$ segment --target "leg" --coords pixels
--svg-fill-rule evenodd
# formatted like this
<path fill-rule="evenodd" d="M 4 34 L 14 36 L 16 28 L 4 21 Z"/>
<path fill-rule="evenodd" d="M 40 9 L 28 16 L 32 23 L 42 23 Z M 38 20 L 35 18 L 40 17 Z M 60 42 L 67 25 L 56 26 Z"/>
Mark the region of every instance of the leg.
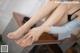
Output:
<path fill-rule="evenodd" d="M 46 27 L 49 27 L 55 24 L 60 20 L 62 19 L 62 17 L 69 9 L 67 5 L 61 4 L 51 15 L 47 20 L 45 23 L 44 23 L 39 27 L 34 28 L 29 31 L 24 37 L 19 40 L 16 41 L 16 43 L 23 47 L 25 47 L 32 44 L 34 41 L 37 41 L 42 33 L 45 32 Z"/>
<path fill-rule="evenodd" d="M 38 12 L 35 12 L 37 13 L 33 15 L 29 21 L 25 23 L 25 24 L 15 31 L 11 33 L 8 34 L 8 37 L 11 39 L 17 39 L 21 37 L 24 33 L 28 32 L 28 31 L 31 27 L 32 26 L 44 17 L 46 16 L 54 9 L 58 6 L 58 3 L 54 3 L 54 2 L 49 0 L 47 4 L 43 5 L 42 8 L 40 8 Z M 47 12 L 48 12 L 48 13 L 47 14 Z"/>

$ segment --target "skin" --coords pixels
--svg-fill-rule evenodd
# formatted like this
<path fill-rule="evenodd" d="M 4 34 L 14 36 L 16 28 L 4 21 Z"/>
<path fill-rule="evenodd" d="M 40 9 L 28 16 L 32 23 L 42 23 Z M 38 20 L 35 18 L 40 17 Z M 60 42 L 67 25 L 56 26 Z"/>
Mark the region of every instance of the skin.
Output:
<path fill-rule="evenodd" d="M 59 5 L 59 7 L 57 9 L 54 13 L 52 13 L 48 20 L 43 24 L 41 26 L 31 29 L 24 37 L 18 40 L 15 40 L 18 45 L 20 45 L 21 47 L 25 47 L 31 45 L 34 41 L 37 41 L 42 33 L 48 31 L 44 29 L 47 29 L 47 27 L 49 27 L 52 26 L 53 24 L 56 24 L 62 17 L 66 11 L 67 12 L 69 9 L 68 10 L 66 5 Z M 21 30 L 21 31 L 27 31 L 25 29 L 27 29 L 26 25 L 24 24 L 23 26 L 25 26 L 25 27 L 23 27 L 24 28 L 24 30 Z M 58 15 L 55 14 L 58 13 Z M 35 23 L 35 22 L 32 22 L 32 23 Z M 60 6 L 62 6 L 61 8 Z M 35 17 L 34 15 L 33 17 Z M 56 17 L 58 17 L 57 19 Z M 36 32 L 38 33 L 36 34 Z M 53 17 L 55 17 L 53 18 Z M 55 20 L 57 20 L 55 21 Z M 34 36 L 34 35 L 36 35 Z M 41 11 L 40 11 L 41 12 Z M 61 12 L 60 11 L 61 11 Z M 60 12 L 60 13 L 59 12 Z M 40 14 L 39 14 L 40 15 Z M 37 18 L 37 17 L 36 17 Z M 37 20 L 37 19 L 36 20 Z M 54 22 L 53 21 L 54 21 Z M 29 24 L 30 24 L 30 23 Z M 22 32 L 21 32 L 22 33 Z M 18 34 L 19 35 L 19 34 Z"/>
<path fill-rule="evenodd" d="M 80 9 L 78 6 L 76 7 L 72 7 L 72 9 L 67 13 L 71 14 L 77 10 L 75 9 Z M 73 15 L 77 15 L 79 16 L 75 19 L 79 21 L 80 21 L 80 11 L 77 12 Z M 45 32 L 49 32 L 50 31 L 50 27 L 46 27 L 45 30 Z"/>
<path fill-rule="evenodd" d="M 46 27 L 45 32 L 49 32 L 50 31 L 50 27 Z M 75 19 L 78 21 L 80 21 L 80 16 Z"/>
<path fill-rule="evenodd" d="M 18 39 L 22 36 L 29 31 L 30 28 L 40 20 L 46 16 L 60 4 L 55 4 L 57 3 L 54 4 L 53 0 L 48 0 L 48 3 L 42 6 L 43 7 L 38 10 L 40 11 L 38 11 L 33 15 L 29 21 L 28 21 L 23 25 L 15 31 L 10 33 L 6 36 L 8 36 L 8 38 L 13 39 Z M 47 14 L 47 12 L 48 12 L 48 13 Z"/>
<path fill-rule="evenodd" d="M 60 5 L 51 15 L 47 20 L 48 21 L 44 21 L 46 22 L 44 23 L 40 26 L 32 29 L 22 38 L 21 39 L 16 41 L 16 43 L 22 47 L 25 47 L 30 45 L 34 42 L 38 40 L 42 33 L 45 32 L 46 27 L 49 27 L 55 24 L 61 19 L 62 19 L 62 16 L 69 10 L 68 5 L 60 4 Z M 57 19 L 57 17 L 58 17 L 58 18 Z M 37 32 L 37 33 L 36 34 L 36 32 Z M 30 42 L 27 42 L 28 41 Z M 27 46 L 27 44 L 28 44 L 28 45 Z"/>
<path fill-rule="evenodd" d="M 60 8 L 58 7 L 58 9 L 56 9 L 56 11 L 53 13 L 52 14 L 49 18 L 45 23 L 38 27 L 32 29 L 22 38 L 21 39 L 16 41 L 17 44 L 20 45 L 21 47 L 26 47 L 26 46 L 29 46 L 32 45 L 33 42 L 37 41 L 43 32 L 49 32 L 50 31 L 50 26 L 51 26 L 55 24 L 62 18 L 62 15 L 64 15 L 64 13 L 62 13 L 68 11 L 69 9 L 67 9 L 67 6 L 65 6 L 62 8 L 61 6 Z M 80 21 L 80 16 L 77 18 L 78 21 Z M 75 14 L 80 15 L 80 11 Z M 70 10 L 71 12 L 68 13 L 71 13 L 72 11 L 76 11 L 73 9 L 73 10 Z M 59 13 L 60 12 L 61 14 L 58 14 L 56 15 L 57 12 Z M 60 10 L 58 11 L 59 8 Z M 63 11 L 63 9 L 65 10 Z M 60 16 L 58 17 L 58 15 Z M 58 18 L 56 18 L 57 16 Z M 54 14 L 54 13 L 56 13 Z M 55 17 L 53 18 L 53 17 Z M 55 20 L 53 21 L 53 20 Z M 72 8 L 72 7 L 71 7 Z M 61 8 L 61 9 L 60 9 Z M 76 8 L 75 8 L 76 9 Z M 62 10 L 61 9 L 62 9 Z M 60 11 L 61 11 L 61 12 Z M 62 12 L 63 11 L 63 12 Z M 54 19 L 55 18 L 55 19 Z M 56 21 L 55 21 L 56 20 Z M 37 33 L 36 33 L 37 32 Z"/>

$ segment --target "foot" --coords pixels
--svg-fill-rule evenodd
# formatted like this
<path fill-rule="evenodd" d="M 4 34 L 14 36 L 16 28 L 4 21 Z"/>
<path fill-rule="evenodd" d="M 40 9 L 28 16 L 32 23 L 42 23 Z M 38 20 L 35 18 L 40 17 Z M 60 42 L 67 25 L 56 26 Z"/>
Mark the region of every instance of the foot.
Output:
<path fill-rule="evenodd" d="M 10 39 L 19 39 L 22 35 L 17 32 L 11 32 L 9 33 L 8 33 L 7 37 Z"/>
<path fill-rule="evenodd" d="M 24 47 L 32 45 L 33 42 L 37 41 L 43 32 L 44 32 L 43 28 L 37 27 L 32 29 L 24 36 L 24 37 L 18 40 L 16 40 L 16 43 L 22 47 Z"/>
<path fill-rule="evenodd" d="M 28 22 L 27 22 L 15 31 L 8 34 L 8 38 L 12 39 L 15 40 L 13 39 L 18 39 L 23 36 L 26 32 L 29 32 L 27 31 L 31 28 L 31 24 Z"/>

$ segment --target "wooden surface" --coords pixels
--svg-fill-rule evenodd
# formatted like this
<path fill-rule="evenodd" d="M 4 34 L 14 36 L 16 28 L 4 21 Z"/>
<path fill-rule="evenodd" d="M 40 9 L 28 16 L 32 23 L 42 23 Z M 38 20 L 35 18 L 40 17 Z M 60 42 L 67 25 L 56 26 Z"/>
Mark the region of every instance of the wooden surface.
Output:
<path fill-rule="evenodd" d="M 61 42 L 61 41 L 57 39 L 59 38 L 54 36 L 54 35 L 46 33 L 43 33 L 37 42 L 33 43 L 33 45 L 39 45 L 43 44 L 41 45 L 46 44 L 60 44 Z"/>
<path fill-rule="evenodd" d="M 67 38 L 63 40 L 58 40 L 58 37 L 56 37 L 53 35 L 47 33 L 43 33 L 37 42 L 33 43 L 33 45 L 39 45 L 52 44 L 61 44 L 59 45 L 63 44 L 61 45 L 66 44 L 73 45 L 77 40 L 77 38 L 73 35 L 69 38 Z"/>

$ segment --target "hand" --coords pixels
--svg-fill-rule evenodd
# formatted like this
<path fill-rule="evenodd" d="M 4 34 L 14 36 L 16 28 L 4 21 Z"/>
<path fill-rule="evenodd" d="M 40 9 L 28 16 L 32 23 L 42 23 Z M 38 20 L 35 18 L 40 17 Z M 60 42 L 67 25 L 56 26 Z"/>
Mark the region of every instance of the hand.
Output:
<path fill-rule="evenodd" d="M 21 47 L 24 48 L 32 45 L 32 41 L 31 43 L 32 39 L 31 38 L 27 40 L 23 38 L 19 39 L 14 41 Z"/>
<path fill-rule="evenodd" d="M 16 43 L 22 47 L 24 47 L 32 45 L 32 43 L 38 40 L 41 35 L 44 31 L 44 28 L 42 27 L 37 27 L 32 29 L 24 36 L 24 37 L 19 40 L 16 41 Z"/>
<path fill-rule="evenodd" d="M 40 27 L 35 27 L 37 28 L 34 28 L 28 32 L 27 36 L 26 34 L 27 38 L 25 39 L 29 39 L 32 38 L 32 42 L 37 41 L 41 35 L 44 31 L 44 28 Z"/>

